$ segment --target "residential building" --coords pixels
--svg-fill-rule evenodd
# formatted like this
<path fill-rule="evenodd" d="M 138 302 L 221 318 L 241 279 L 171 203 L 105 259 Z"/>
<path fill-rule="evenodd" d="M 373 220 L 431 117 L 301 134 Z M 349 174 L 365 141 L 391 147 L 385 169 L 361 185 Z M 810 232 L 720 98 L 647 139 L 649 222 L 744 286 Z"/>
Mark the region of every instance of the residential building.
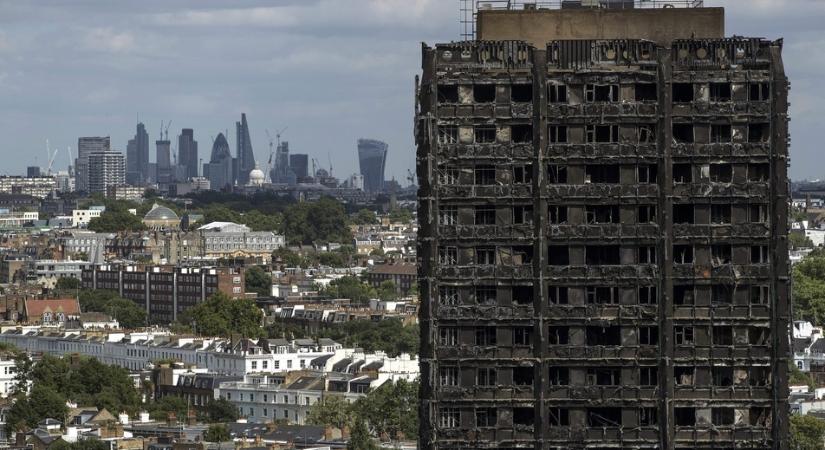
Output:
<path fill-rule="evenodd" d="M 73 226 L 80 228 L 85 228 L 93 218 L 99 217 L 105 210 L 105 206 L 100 206 L 94 207 L 94 206 L 87 209 L 78 209 L 72 210 L 72 220 Z"/>
<path fill-rule="evenodd" d="M 408 294 L 413 285 L 417 283 L 417 267 L 415 264 L 403 263 L 395 263 L 391 264 L 379 264 L 372 267 L 366 272 L 367 282 L 377 289 L 384 281 L 390 281 L 395 285 L 397 293 L 405 295 Z"/>
<path fill-rule="evenodd" d="M 67 323 L 79 321 L 80 315 L 80 306 L 78 300 L 73 298 L 67 298 L 65 299 L 26 299 L 24 302 L 24 315 L 21 319 L 22 322 L 29 325 L 37 325 L 55 327 L 61 327 L 66 325 Z"/>
<path fill-rule="evenodd" d="M 119 186 L 125 184 L 125 161 L 122 153 L 114 151 L 97 151 L 89 153 L 87 158 L 88 164 L 88 171 L 86 191 L 93 194 L 96 193 L 106 195 L 109 186 Z"/>
<path fill-rule="evenodd" d="M 78 139 L 77 156 L 75 163 L 75 190 L 83 192 L 89 192 L 89 178 L 90 174 L 89 157 L 92 153 L 107 152 L 111 151 L 110 137 L 82 137 Z"/>
<path fill-rule="evenodd" d="M 19 176 L 0 176 L 0 193 L 7 194 L 27 195 L 41 199 L 51 196 L 57 190 L 57 183 L 54 177 L 50 176 L 23 177 Z"/>
<path fill-rule="evenodd" d="M 107 190 L 106 194 L 108 198 L 116 200 L 138 201 L 142 201 L 146 189 L 142 186 L 126 185 L 113 185 L 107 186 Z"/>
<path fill-rule="evenodd" d="M 39 220 L 39 212 L 16 212 L 5 209 L 0 209 L 0 229 L 18 229 L 30 225 Z"/>
<path fill-rule="evenodd" d="M 387 144 L 381 141 L 370 139 L 358 139 L 358 155 L 359 159 L 360 173 L 363 177 L 363 190 L 370 193 L 375 193 L 383 191 L 384 184 L 385 168 L 388 146 Z"/>
<path fill-rule="evenodd" d="M 90 265 L 89 261 L 71 260 L 72 259 L 60 260 L 51 259 L 45 260 L 42 259 L 30 261 L 28 269 L 27 278 L 33 281 L 37 284 L 50 289 L 55 287 L 57 281 L 61 278 L 74 278 L 79 280 L 81 278 L 82 270 Z"/>
<path fill-rule="evenodd" d="M 265 263 L 271 260 L 273 251 L 285 246 L 285 237 L 272 232 L 262 231 L 255 232 L 245 225 L 228 222 L 212 222 L 198 228 L 202 245 L 202 256 L 210 258 L 255 258 Z"/>

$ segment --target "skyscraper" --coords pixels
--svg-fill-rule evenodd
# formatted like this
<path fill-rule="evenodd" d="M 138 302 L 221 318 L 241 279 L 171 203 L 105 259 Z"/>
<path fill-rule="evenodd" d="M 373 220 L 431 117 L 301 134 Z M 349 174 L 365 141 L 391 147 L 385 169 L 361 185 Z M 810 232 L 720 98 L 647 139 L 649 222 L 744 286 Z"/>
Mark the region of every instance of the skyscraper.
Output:
<path fill-rule="evenodd" d="M 283 141 L 278 144 L 275 155 L 275 163 L 270 175 L 272 183 L 282 183 L 280 184 L 288 183 L 291 177 L 290 168 L 290 163 L 289 146 L 288 141 Z"/>
<path fill-rule="evenodd" d="M 171 143 L 167 138 L 156 141 L 156 168 L 157 176 L 155 181 L 160 184 L 167 184 L 173 181 L 172 176 L 171 153 Z"/>
<path fill-rule="evenodd" d="M 233 175 L 233 160 L 228 143 L 223 133 L 219 133 L 213 145 L 211 155 L 210 162 L 204 165 L 203 175 L 210 180 L 211 189 L 218 190 L 224 189 L 228 186 L 230 187 L 234 184 Z"/>
<path fill-rule="evenodd" d="M 250 135 L 245 113 L 242 112 L 241 121 L 236 122 L 237 162 L 237 180 L 239 184 L 246 185 L 249 180 L 249 172 L 255 168 L 255 161 L 253 149 L 251 143 Z"/>
<path fill-rule="evenodd" d="M 422 47 L 423 74 L 416 101 L 420 224 L 418 237 L 422 394 L 419 449 L 492 449 L 787 449 L 789 326 L 787 222 L 788 84 L 782 61 L 782 41 L 725 36 L 722 8 L 652 8 L 589 9 L 570 1 L 577 9 L 480 9 L 477 40 Z"/>
<path fill-rule="evenodd" d="M 307 154 L 293 154 L 289 156 L 289 166 L 292 171 L 295 175 L 298 182 L 301 182 L 305 179 L 309 177 L 309 158 Z"/>
<path fill-rule="evenodd" d="M 89 192 L 89 155 L 94 152 L 111 151 L 110 143 L 110 139 L 107 135 L 106 137 L 80 137 L 78 140 L 78 150 L 77 157 L 75 161 L 75 180 L 76 190 L 82 192 Z"/>
<path fill-rule="evenodd" d="M 357 143 L 360 169 L 360 173 L 364 178 L 364 191 L 372 193 L 383 191 L 385 167 L 388 145 L 381 141 L 370 139 L 359 139 Z"/>
<path fill-rule="evenodd" d="M 106 195 L 108 186 L 120 186 L 125 184 L 125 163 L 123 154 L 119 152 L 105 150 L 107 151 L 94 151 L 88 155 L 89 178 L 88 181 L 88 192 L 91 194 L 97 193 Z"/>
<path fill-rule="evenodd" d="M 186 178 L 193 178 L 198 176 L 198 167 L 199 163 L 198 158 L 198 143 L 194 140 L 193 129 L 184 128 L 178 138 L 179 139 L 178 150 L 178 165 L 183 167 L 183 170 Z"/>
<path fill-rule="evenodd" d="M 136 127 L 136 133 L 134 138 L 128 141 L 127 147 L 126 164 L 126 180 L 129 184 L 138 185 L 144 184 L 148 181 L 149 169 L 149 137 L 147 132 L 143 123 L 138 123 Z"/>

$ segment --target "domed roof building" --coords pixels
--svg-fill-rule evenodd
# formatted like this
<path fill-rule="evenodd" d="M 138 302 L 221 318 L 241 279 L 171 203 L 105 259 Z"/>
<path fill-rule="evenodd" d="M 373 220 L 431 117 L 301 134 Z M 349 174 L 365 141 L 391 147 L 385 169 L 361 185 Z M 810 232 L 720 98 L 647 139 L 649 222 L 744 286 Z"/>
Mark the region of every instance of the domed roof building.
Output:
<path fill-rule="evenodd" d="M 142 221 L 148 228 L 154 230 L 175 229 L 180 227 L 180 219 L 174 211 L 164 206 L 155 203 L 152 208 L 144 217 Z"/>
<path fill-rule="evenodd" d="M 265 181 L 265 176 L 262 170 L 260 170 L 256 164 L 254 169 L 249 172 L 249 179 L 248 186 L 253 186 L 258 187 L 263 185 Z"/>

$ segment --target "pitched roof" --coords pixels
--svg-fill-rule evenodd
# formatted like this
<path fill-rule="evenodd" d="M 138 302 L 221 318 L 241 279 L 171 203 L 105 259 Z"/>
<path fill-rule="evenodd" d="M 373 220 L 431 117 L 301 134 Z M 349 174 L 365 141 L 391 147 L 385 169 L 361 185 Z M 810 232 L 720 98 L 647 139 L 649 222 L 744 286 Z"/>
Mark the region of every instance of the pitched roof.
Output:
<path fill-rule="evenodd" d="M 51 312 L 56 313 L 60 312 L 67 315 L 80 315 L 80 307 L 77 299 L 49 299 L 41 300 L 27 299 L 25 302 L 25 308 L 26 316 L 30 318 L 41 316 L 45 312 Z"/>
<path fill-rule="evenodd" d="M 373 273 L 383 274 L 398 275 L 417 275 L 417 268 L 415 264 L 379 264 L 381 265 L 376 265 L 368 272 Z"/>

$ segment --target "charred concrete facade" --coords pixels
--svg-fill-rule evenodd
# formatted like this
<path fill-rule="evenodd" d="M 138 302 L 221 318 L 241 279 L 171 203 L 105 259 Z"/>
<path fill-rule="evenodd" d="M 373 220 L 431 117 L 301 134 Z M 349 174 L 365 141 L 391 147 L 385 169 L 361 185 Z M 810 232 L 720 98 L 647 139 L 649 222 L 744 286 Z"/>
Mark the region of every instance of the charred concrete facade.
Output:
<path fill-rule="evenodd" d="M 552 41 L 539 48 L 524 41 L 472 41 L 423 47 L 423 74 L 418 87 L 416 130 L 419 188 L 422 390 L 420 448 L 429 449 L 767 449 L 787 449 L 788 268 L 787 257 L 787 82 L 781 57 L 782 42 L 741 38 L 671 40 L 664 44 L 634 39 Z"/>

